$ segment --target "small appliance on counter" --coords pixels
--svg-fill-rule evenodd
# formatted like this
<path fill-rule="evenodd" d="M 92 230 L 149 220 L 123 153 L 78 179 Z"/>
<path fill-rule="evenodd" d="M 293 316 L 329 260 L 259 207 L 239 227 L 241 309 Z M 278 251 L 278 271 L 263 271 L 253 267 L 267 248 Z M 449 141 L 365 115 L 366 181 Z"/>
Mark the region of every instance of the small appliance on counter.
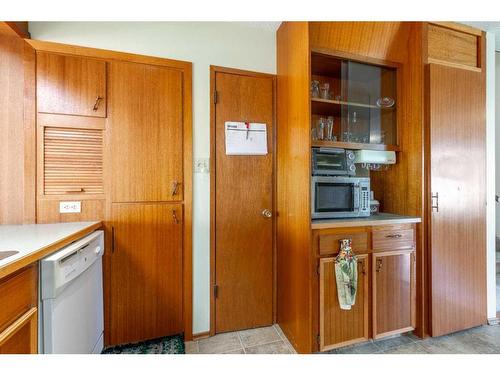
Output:
<path fill-rule="evenodd" d="M 363 150 L 354 150 L 355 159 L 355 163 L 359 165 L 363 168 L 370 170 L 374 170 L 387 169 L 389 165 L 396 164 L 396 153 L 393 151 L 364 150 Z"/>
<path fill-rule="evenodd" d="M 374 198 L 374 192 L 372 191 L 370 191 L 370 211 L 371 215 L 375 215 L 379 213 L 380 209 L 380 205 L 379 201 Z"/>
<path fill-rule="evenodd" d="M 354 162 L 355 156 L 354 151 L 337 148 L 313 148 L 312 153 L 311 203 L 311 215 L 312 219 L 346 218 L 355 217 L 363 217 L 370 216 L 370 179 L 367 177 L 355 177 L 356 169 Z"/>

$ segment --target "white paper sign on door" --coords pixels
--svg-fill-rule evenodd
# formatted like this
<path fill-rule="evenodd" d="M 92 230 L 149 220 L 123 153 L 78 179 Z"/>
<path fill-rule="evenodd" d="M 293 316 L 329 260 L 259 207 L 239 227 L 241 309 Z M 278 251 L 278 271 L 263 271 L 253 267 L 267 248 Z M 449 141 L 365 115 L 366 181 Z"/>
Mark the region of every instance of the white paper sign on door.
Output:
<path fill-rule="evenodd" d="M 267 124 L 261 123 L 229 122 L 229 121 L 225 123 L 225 135 L 226 155 L 267 155 L 268 152 L 267 147 Z"/>

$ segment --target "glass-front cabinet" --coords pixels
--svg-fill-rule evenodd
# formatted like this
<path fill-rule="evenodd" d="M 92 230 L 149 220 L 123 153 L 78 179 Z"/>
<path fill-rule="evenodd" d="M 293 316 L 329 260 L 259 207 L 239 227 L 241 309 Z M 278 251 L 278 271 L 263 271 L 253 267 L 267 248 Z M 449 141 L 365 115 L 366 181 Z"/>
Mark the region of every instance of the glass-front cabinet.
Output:
<path fill-rule="evenodd" d="M 311 59 L 311 135 L 314 146 L 328 145 L 357 149 L 397 150 L 397 68 L 369 64 L 313 53 Z"/>

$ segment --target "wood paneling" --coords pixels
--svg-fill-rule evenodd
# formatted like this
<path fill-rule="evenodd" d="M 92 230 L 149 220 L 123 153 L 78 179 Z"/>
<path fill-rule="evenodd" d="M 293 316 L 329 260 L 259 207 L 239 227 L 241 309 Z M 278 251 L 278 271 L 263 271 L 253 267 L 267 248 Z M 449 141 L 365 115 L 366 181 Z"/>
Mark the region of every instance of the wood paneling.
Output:
<path fill-rule="evenodd" d="M 183 212 L 181 204 L 155 204 L 123 203 L 112 205 L 112 244 L 108 250 L 111 260 L 110 310 L 111 318 L 109 345 L 120 344 L 141 341 L 152 338 L 177 334 L 183 332 L 183 259 L 182 244 Z"/>
<path fill-rule="evenodd" d="M 371 247 L 369 243 L 369 232 L 364 228 L 356 228 L 349 231 L 341 232 L 335 231 L 335 233 L 328 233 L 328 231 L 321 231 L 319 237 L 319 254 L 322 255 L 339 253 L 340 248 L 340 241 L 343 239 L 350 239 L 353 251 L 357 253 L 366 251 Z"/>
<path fill-rule="evenodd" d="M 320 326 L 320 351 L 330 350 L 338 347 L 352 344 L 368 340 L 369 336 L 368 306 L 369 302 L 368 282 L 369 276 L 368 255 L 362 255 L 358 257 L 358 279 L 356 299 L 355 305 L 349 310 L 342 310 L 339 305 L 337 287 L 335 273 L 335 263 L 334 258 L 324 258 L 320 260 L 320 298 L 319 302 Z"/>
<path fill-rule="evenodd" d="M 10 275 L 0 280 L 0 306 L 3 306 L 0 310 L 0 333 L 33 307 L 36 307 L 38 302 L 37 294 L 38 290 L 38 272 L 37 265 L 34 264 L 26 268 Z"/>
<path fill-rule="evenodd" d="M 389 226 L 373 227 L 372 232 L 373 250 L 375 251 L 386 250 L 415 249 L 415 231 L 412 225 L 400 225 L 398 226 Z"/>
<path fill-rule="evenodd" d="M 391 252 L 373 254 L 372 263 L 372 273 L 373 277 L 372 298 L 373 308 L 372 313 L 373 337 L 378 338 L 404 332 L 413 330 L 414 326 L 413 320 L 415 303 L 414 284 L 415 280 L 414 261 L 414 251 L 395 251 Z"/>
<path fill-rule="evenodd" d="M 310 38 L 310 45 L 312 49 L 324 49 L 341 52 L 371 58 L 400 62 L 405 62 L 408 49 L 408 40 L 412 23 L 406 22 L 357 22 L 309 22 Z"/>
<path fill-rule="evenodd" d="M 81 221 L 101 221 L 105 219 L 105 201 L 101 199 L 87 199 L 87 197 L 63 197 L 57 196 L 56 199 L 39 199 L 37 203 L 37 223 L 41 224 L 46 223 L 70 222 Z M 60 213 L 60 201 L 74 201 L 81 201 L 81 213 Z"/>
<path fill-rule="evenodd" d="M 36 354 L 38 346 L 38 330 L 37 326 L 38 322 L 38 317 L 37 308 L 33 307 L 4 331 L 0 333 L 0 354 Z"/>
<path fill-rule="evenodd" d="M 277 90 L 278 94 L 277 107 L 277 196 L 278 217 L 277 228 L 277 321 L 292 344 L 298 352 L 306 353 L 311 352 L 316 340 L 317 327 L 311 314 L 313 286 L 312 279 L 317 267 L 311 247 L 310 208 L 310 139 L 309 60 L 310 52 L 309 48 L 308 25 L 305 21 L 304 22 L 282 23 L 277 33 Z"/>
<path fill-rule="evenodd" d="M 177 201 L 183 198 L 183 91 L 182 72 L 169 68 L 122 62 L 111 62 L 109 68 L 110 103 L 109 120 L 112 128 L 110 146 L 113 151 L 111 158 L 112 202 L 163 201 Z"/>
<path fill-rule="evenodd" d="M 274 76 L 262 75 L 239 71 L 232 72 L 227 71 L 215 71 L 215 90 L 217 90 L 217 103 L 215 107 L 214 131 L 215 155 L 215 168 L 212 172 L 215 183 L 214 196 L 215 219 L 212 224 L 215 228 L 215 276 L 213 281 L 217 286 L 217 296 L 215 300 L 215 333 L 272 325 L 273 321 L 273 269 L 274 219 L 265 217 L 262 213 L 265 209 L 274 212 L 274 175 L 273 171 L 274 153 Z M 261 156 L 227 156 L 225 150 L 225 121 L 243 121 L 263 123 L 267 124 L 267 136 L 268 154 Z M 233 200 L 229 197 L 240 197 Z"/>
<path fill-rule="evenodd" d="M 37 108 L 38 112 L 46 113 L 76 115 L 102 117 L 106 117 L 106 61 L 91 59 L 83 57 L 68 56 L 37 51 Z"/>
<path fill-rule="evenodd" d="M 103 184 L 103 135 L 101 130 L 46 127 L 43 130 L 43 145 L 44 155 L 43 166 L 44 182 L 43 189 L 45 195 L 76 194 L 100 194 L 104 193 Z"/>
<path fill-rule="evenodd" d="M 17 224 L 34 222 L 35 214 L 35 162 L 34 146 L 35 142 L 34 97 L 34 53 L 18 35 L 11 35 L 0 33 L 0 89 L 0 146 L 2 150 L 0 154 L 0 224 Z"/>
<path fill-rule="evenodd" d="M 480 47 L 481 37 L 477 35 L 443 26 L 430 23 L 427 27 L 428 43 L 428 56 L 429 62 L 436 62 L 454 64 L 477 68 L 481 68 L 479 56 L 480 52 Z"/>
<path fill-rule="evenodd" d="M 479 325 L 486 323 L 486 206 L 485 191 L 486 187 L 485 120 L 485 85 L 484 72 L 477 72 L 440 65 L 430 64 L 427 74 L 428 82 L 427 92 L 429 117 L 428 122 L 430 145 L 430 193 L 438 194 L 439 211 L 434 210 L 430 213 L 431 231 L 430 235 L 432 324 L 432 335 L 437 336 Z"/>

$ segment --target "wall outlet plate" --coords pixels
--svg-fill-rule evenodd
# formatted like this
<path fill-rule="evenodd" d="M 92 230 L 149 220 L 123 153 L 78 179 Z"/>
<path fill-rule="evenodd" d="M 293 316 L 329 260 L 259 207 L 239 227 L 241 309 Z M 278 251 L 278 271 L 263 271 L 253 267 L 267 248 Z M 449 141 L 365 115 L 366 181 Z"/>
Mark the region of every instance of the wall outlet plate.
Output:
<path fill-rule="evenodd" d="M 81 213 L 81 201 L 63 201 L 59 202 L 59 212 L 62 213 Z"/>

